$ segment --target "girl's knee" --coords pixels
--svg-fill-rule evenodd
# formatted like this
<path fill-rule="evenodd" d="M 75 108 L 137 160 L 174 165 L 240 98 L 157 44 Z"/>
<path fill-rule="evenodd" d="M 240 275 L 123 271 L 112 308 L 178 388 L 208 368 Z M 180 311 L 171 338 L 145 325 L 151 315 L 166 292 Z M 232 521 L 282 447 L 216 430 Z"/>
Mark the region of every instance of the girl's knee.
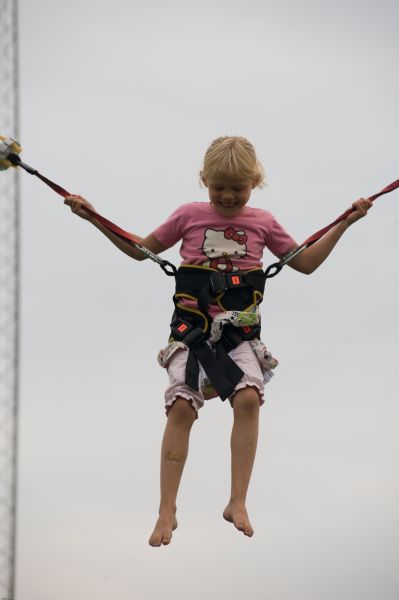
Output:
<path fill-rule="evenodd" d="M 189 400 L 179 397 L 178 396 L 168 411 L 168 419 L 172 419 L 175 423 L 186 424 L 190 425 L 197 419 L 197 414 L 195 409 Z"/>
<path fill-rule="evenodd" d="M 245 387 L 245 388 L 238 390 L 234 395 L 231 402 L 235 414 L 245 414 L 249 415 L 258 413 L 260 406 L 260 401 L 259 394 L 256 388 L 252 387 Z"/>

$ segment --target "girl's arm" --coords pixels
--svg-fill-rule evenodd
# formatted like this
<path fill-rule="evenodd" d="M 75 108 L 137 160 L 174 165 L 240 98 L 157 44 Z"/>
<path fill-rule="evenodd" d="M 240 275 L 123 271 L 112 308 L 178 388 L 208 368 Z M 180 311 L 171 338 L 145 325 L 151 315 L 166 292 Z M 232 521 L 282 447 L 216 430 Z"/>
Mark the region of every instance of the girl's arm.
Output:
<path fill-rule="evenodd" d="M 69 206 L 73 212 L 82 218 L 89 221 L 98 229 L 117 247 L 123 252 L 135 260 L 141 261 L 148 258 L 132 245 L 125 241 L 109 230 L 92 215 L 83 209 L 86 206 L 95 212 L 95 208 L 86 200 L 80 196 L 71 195 L 65 198 L 64 203 Z M 155 254 L 158 254 L 167 249 L 151 234 L 145 238 L 133 234 L 141 244 Z"/>
<path fill-rule="evenodd" d="M 348 215 L 348 217 L 339 223 L 328 232 L 319 240 L 300 254 L 287 263 L 291 267 L 296 270 L 305 274 L 311 274 L 320 266 L 329 255 L 347 228 L 360 218 L 364 217 L 372 206 L 372 201 L 362 198 L 352 204 L 353 212 Z"/>

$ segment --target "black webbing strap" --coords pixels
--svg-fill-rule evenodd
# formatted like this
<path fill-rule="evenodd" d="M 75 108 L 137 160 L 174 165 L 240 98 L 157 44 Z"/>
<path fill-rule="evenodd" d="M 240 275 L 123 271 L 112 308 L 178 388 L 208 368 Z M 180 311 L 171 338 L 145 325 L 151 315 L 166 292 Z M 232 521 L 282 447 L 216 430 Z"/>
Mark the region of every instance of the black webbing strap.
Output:
<path fill-rule="evenodd" d="M 234 271 L 227 273 L 215 270 L 186 265 L 181 265 L 176 274 L 176 292 L 174 298 L 175 305 L 177 305 L 180 297 L 193 297 L 197 300 L 198 308 L 211 323 L 212 320 L 208 313 L 208 306 L 220 297 L 224 310 L 244 310 L 253 304 L 253 291 L 257 291 L 262 298 L 265 285 L 265 277 L 262 270 L 258 269 L 243 273 L 239 271 Z"/>
<path fill-rule="evenodd" d="M 199 365 L 200 363 L 222 401 L 232 395 L 238 382 L 242 379 L 244 373 L 230 357 L 221 343 L 217 344 L 213 350 L 207 342 L 207 337 L 201 329 L 192 325 L 188 320 L 176 319 L 172 321 L 171 327 L 173 338 L 182 341 L 189 349 L 189 353 L 186 366 L 185 383 L 194 390 L 199 390 Z"/>
<path fill-rule="evenodd" d="M 222 400 L 232 395 L 236 386 L 244 374 L 228 353 L 243 341 L 259 337 L 260 326 L 250 327 L 237 327 L 230 325 L 224 326 L 221 338 L 212 348 L 207 341 L 210 332 L 209 325 L 212 321 L 207 308 L 217 298 L 227 299 L 226 310 L 230 310 L 229 303 L 236 310 L 245 310 L 253 301 L 253 290 L 257 290 L 262 297 L 265 282 L 263 270 L 259 269 L 246 274 L 239 271 L 224 273 L 216 270 L 200 268 L 186 265 L 179 268 L 176 277 L 175 311 L 171 326 L 172 339 L 183 341 L 189 349 L 185 378 L 185 383 L 194 390 L 199 390 L 199 365 L 201 365 L 216 391 Z M 198 311 L 186 310 L 179 301 L 181 297 L 197 299 Z"/>
<path fill-rule="evenodd" d="M 244 373 L 225 351 L 221 345 L 217 345 L 215 350 L 211 349 L 208 343 L 205 340 L 193 347 L 189 347 L 189 358 L 187 363 L 186 376 L 185 383 L 191 387 L 198 390 L 199 372 L 199 364 L 201 364 L 205 372 L 222 401 L 233 394 L 236 386 L 242 378 Z M 196 360 L 197 368 L 194 367 L 194 357 Z"/>

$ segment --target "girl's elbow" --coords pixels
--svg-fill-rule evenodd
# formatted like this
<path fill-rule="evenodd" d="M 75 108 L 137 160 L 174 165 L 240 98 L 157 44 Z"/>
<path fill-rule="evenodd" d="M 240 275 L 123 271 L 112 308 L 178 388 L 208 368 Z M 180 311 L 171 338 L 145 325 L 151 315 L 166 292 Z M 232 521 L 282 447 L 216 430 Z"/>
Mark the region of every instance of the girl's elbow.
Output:
<path fill-rule="evenodd" d="M 311 265 L 306 265 L 302 271 L 302 273 L 306 275 L 310 275 L 315 271 L 317 267 Z"/>
<path fill-rule="evenodd" d="M 316 269 L 317 267 L 309 262 L 301 260 L 296 260 L 291 262 L 293 263 L 288 263 L 293 269 L 303 274 L 308 275 L 312 274 Z"/>

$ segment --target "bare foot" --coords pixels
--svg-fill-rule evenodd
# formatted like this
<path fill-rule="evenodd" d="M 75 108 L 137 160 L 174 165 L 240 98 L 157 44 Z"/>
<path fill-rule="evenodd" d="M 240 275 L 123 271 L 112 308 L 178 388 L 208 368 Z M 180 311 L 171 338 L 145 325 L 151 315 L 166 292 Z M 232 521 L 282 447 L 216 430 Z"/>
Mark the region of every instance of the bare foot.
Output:
<path fill-rule="evenodd" d="M 224 519 L 234 524 L 237 529 L 243 532 L 247 537 L 253 537 L 254 531 L 249 520 L 248 514 L 246 508 L 244 504 L 235 504 L 230 502 L 225 509 L 223 513 Z"/>
<path fill-rule="evenodd" d="M 149 544 L 154 547 L 158 547 L 162 544 L 167 546 L 170 542 L 172 537 L 172 532 L 176 529 L 178 525 L 176 517 L 174 513 L 162 513 L 159 517 L 155 526 L 154 530 L 149 539 Z"/>

